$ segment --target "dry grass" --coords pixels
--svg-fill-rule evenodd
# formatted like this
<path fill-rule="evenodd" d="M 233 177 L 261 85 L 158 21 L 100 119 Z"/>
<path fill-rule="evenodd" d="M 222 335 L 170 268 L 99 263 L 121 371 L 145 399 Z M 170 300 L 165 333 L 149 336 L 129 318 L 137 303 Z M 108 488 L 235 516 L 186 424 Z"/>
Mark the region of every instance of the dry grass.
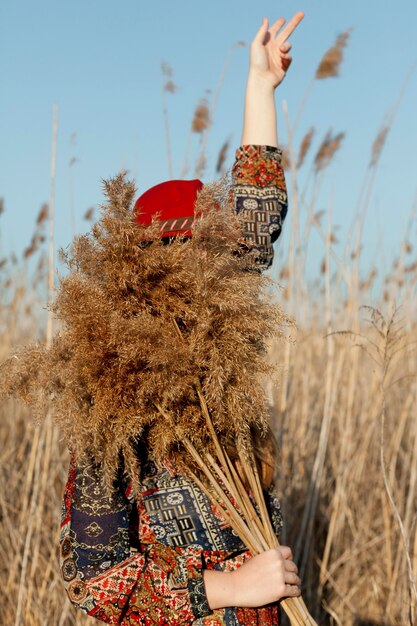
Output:
<path fill-rule="evenodd" d="M 336 334 L 326 338 L 315 328 L 302 332 L 293 351 L 289 371 L 290 382 L 285 412 L 280 412 L 280 398 L 278 393 L 276 412 L 276 428 L 281 450 L 279 489 L 284 506 L 287 542 L 295 547 L 297 560 L 302 570 L 307 604 L 312 611 L 321 601 L 338 624 L 359 624 L 359 618 L 373 619 L 376 624 L 409 624 L 411 593 L 415 607 L 415 591 L 410 583 L 410 559 L 415 578 L 417 564 L 416 543 L 417 539 L 416 512 L 417 423 L 413 409 L 415 403 L 417 360 L 410 343 L 417 338 L 416 328 L 407 329 L 402 339 L 392 320 L 381 334 L 373 326 L 361 328 L 363 336 Z M 332 351 L 326 349 L 326 344 L 332 344 Z"/>

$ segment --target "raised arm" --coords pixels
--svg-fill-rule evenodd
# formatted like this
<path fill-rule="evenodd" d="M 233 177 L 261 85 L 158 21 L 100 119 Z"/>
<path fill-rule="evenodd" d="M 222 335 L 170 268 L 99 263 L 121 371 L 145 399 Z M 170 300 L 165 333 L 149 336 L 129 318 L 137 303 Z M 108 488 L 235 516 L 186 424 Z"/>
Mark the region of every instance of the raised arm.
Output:
<path fill-rule="evenodd" d="M 289 51 L 292 45 L 286 40 L 305 15 L 299 11 L 283 29 L 285 18 L 280 18 L 269 28 L 267 19 L 265 18 L 251 45 L 248 77 L 246 85 L 242 145 L 238 148 L 232 172 L 234 203 L 236 212 L 243 215 L 244 242 L 249 248 L 257 251 L 256 264 L 259 269 L 266 269 L 271 265 L 273 258 L 273 244 L 279 237 L 287 211 L 287 196 L 284 172 L 282 166 L 282 151 L 278 148 L 277 137 L 277 126 L 274 91 L 284 78 L 292 60 Z"/>
<path fill-rule="evenodd" d="M 242 137 L 242 145 L 256 144 L 277 147 L 277 124 L 274 94 L 276 88 L 284 79 L 292 60 L 289 51 L 292 45 L 287 40 L 304 16 L 304 12 L 297 12 L 287 25 L 283 28 L 286 19 L 280 18 L 269 28 L 268 19 L 264 18 L 261 26 L 252 42 L 250 49 L 250 61 L 245 98 L 244 121 Z"/>

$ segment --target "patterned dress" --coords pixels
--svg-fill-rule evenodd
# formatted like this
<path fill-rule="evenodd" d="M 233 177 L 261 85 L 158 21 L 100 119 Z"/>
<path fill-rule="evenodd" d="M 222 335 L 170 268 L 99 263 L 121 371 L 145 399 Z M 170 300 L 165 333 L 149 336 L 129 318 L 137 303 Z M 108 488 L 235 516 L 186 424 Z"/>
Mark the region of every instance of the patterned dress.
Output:
<path fill-rule="evenodd" d="M 205 626 L 278 625 L 278 604 L 255 609 L 228 608 L 211 611 L 207 602 L 203 579 L 203 569 L 233 571 L 252 555 L 198 486 L 166 465 L 157 466 L 142 447 L 138 452 L 141 459 L 140 494 L 136 498 L 121 468 L 111 498 L 104 489 L 99 467 L 93 462 L 78 463 L 73 453 L 63 500 L 60 542 L 60 558 L 63 581 L 70 601 L 89 615 L 105 623 L 127 625 Z M 257 250 L 257 263 L 262 270 L 271 266 L 273 255 L 272 243 L 278 238 L 287 210 L 286 188 L 280 149 L 268 146 L 246 145 L 237 149 L 232 173 L 233 189 L 236 211 L 244 216 L 246 246 Z M 267 495 L 267 503 L 276 534 L 280 532 L 282 520 L 278 499 L 271 493 Z"/>

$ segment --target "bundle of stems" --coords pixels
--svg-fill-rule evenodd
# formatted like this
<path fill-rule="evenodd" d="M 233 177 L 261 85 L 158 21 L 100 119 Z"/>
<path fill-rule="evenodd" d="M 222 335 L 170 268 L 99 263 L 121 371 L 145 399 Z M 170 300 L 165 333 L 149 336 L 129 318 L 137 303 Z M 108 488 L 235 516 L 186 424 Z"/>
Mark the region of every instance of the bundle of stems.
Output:
<path fill-rule="evenodd" d="M 215 458 L 209 451 L 199 452 L 185 432 L 178 430 L 178 439 L 184 446 L 206 479 L 205 484 L 188 465 L 184 464 L 183 469 L 195 482 L 214 504 L 253 555 L 279 547 L 279 542 L 273 528 L 266 504 L 258 469 L 250 440 L 243 446 L 238 436 L 237 455 L 238 468 L 231 459 L 226 450 L 221 444 L 213 423 L 200 381 L 197 381 L 195 388 L 201 409 L 215 453 Z M 288 616 L 292 626 L 319 626 L 310 614 L 301 596 L 282 600 L 281 605 Z M 166 411 L 158 404 L 159 413 L 166 416 Z M 178 334 L 182 336 L 180 329 L 174 319 L 174 325 Z"/>

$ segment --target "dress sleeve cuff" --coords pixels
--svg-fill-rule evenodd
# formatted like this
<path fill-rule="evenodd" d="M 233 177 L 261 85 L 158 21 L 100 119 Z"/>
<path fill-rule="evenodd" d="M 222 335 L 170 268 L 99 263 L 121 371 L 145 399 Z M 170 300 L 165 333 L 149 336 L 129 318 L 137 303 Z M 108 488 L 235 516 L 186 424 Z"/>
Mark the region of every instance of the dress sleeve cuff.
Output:
<path fill-rule="evenodd" d="M 196 619 L 202 618 L 208 615 L 212 612 L 208 604 L 203 575 L 195 577 L 188 580 L 188 590 L 190 598 L 190 605 Z"/>
<path fill-rule="evenodd" d="M 235 156 L 236 160 L 239 160 L 243 158 L 250 158 L 255 156 L 266 157 L 276 160 L 281 164 L 282 158 L 282 149 L 278 147 L 274 146 L 265 145 L 249 144 L 244 144 L 237 148 Z"/>

